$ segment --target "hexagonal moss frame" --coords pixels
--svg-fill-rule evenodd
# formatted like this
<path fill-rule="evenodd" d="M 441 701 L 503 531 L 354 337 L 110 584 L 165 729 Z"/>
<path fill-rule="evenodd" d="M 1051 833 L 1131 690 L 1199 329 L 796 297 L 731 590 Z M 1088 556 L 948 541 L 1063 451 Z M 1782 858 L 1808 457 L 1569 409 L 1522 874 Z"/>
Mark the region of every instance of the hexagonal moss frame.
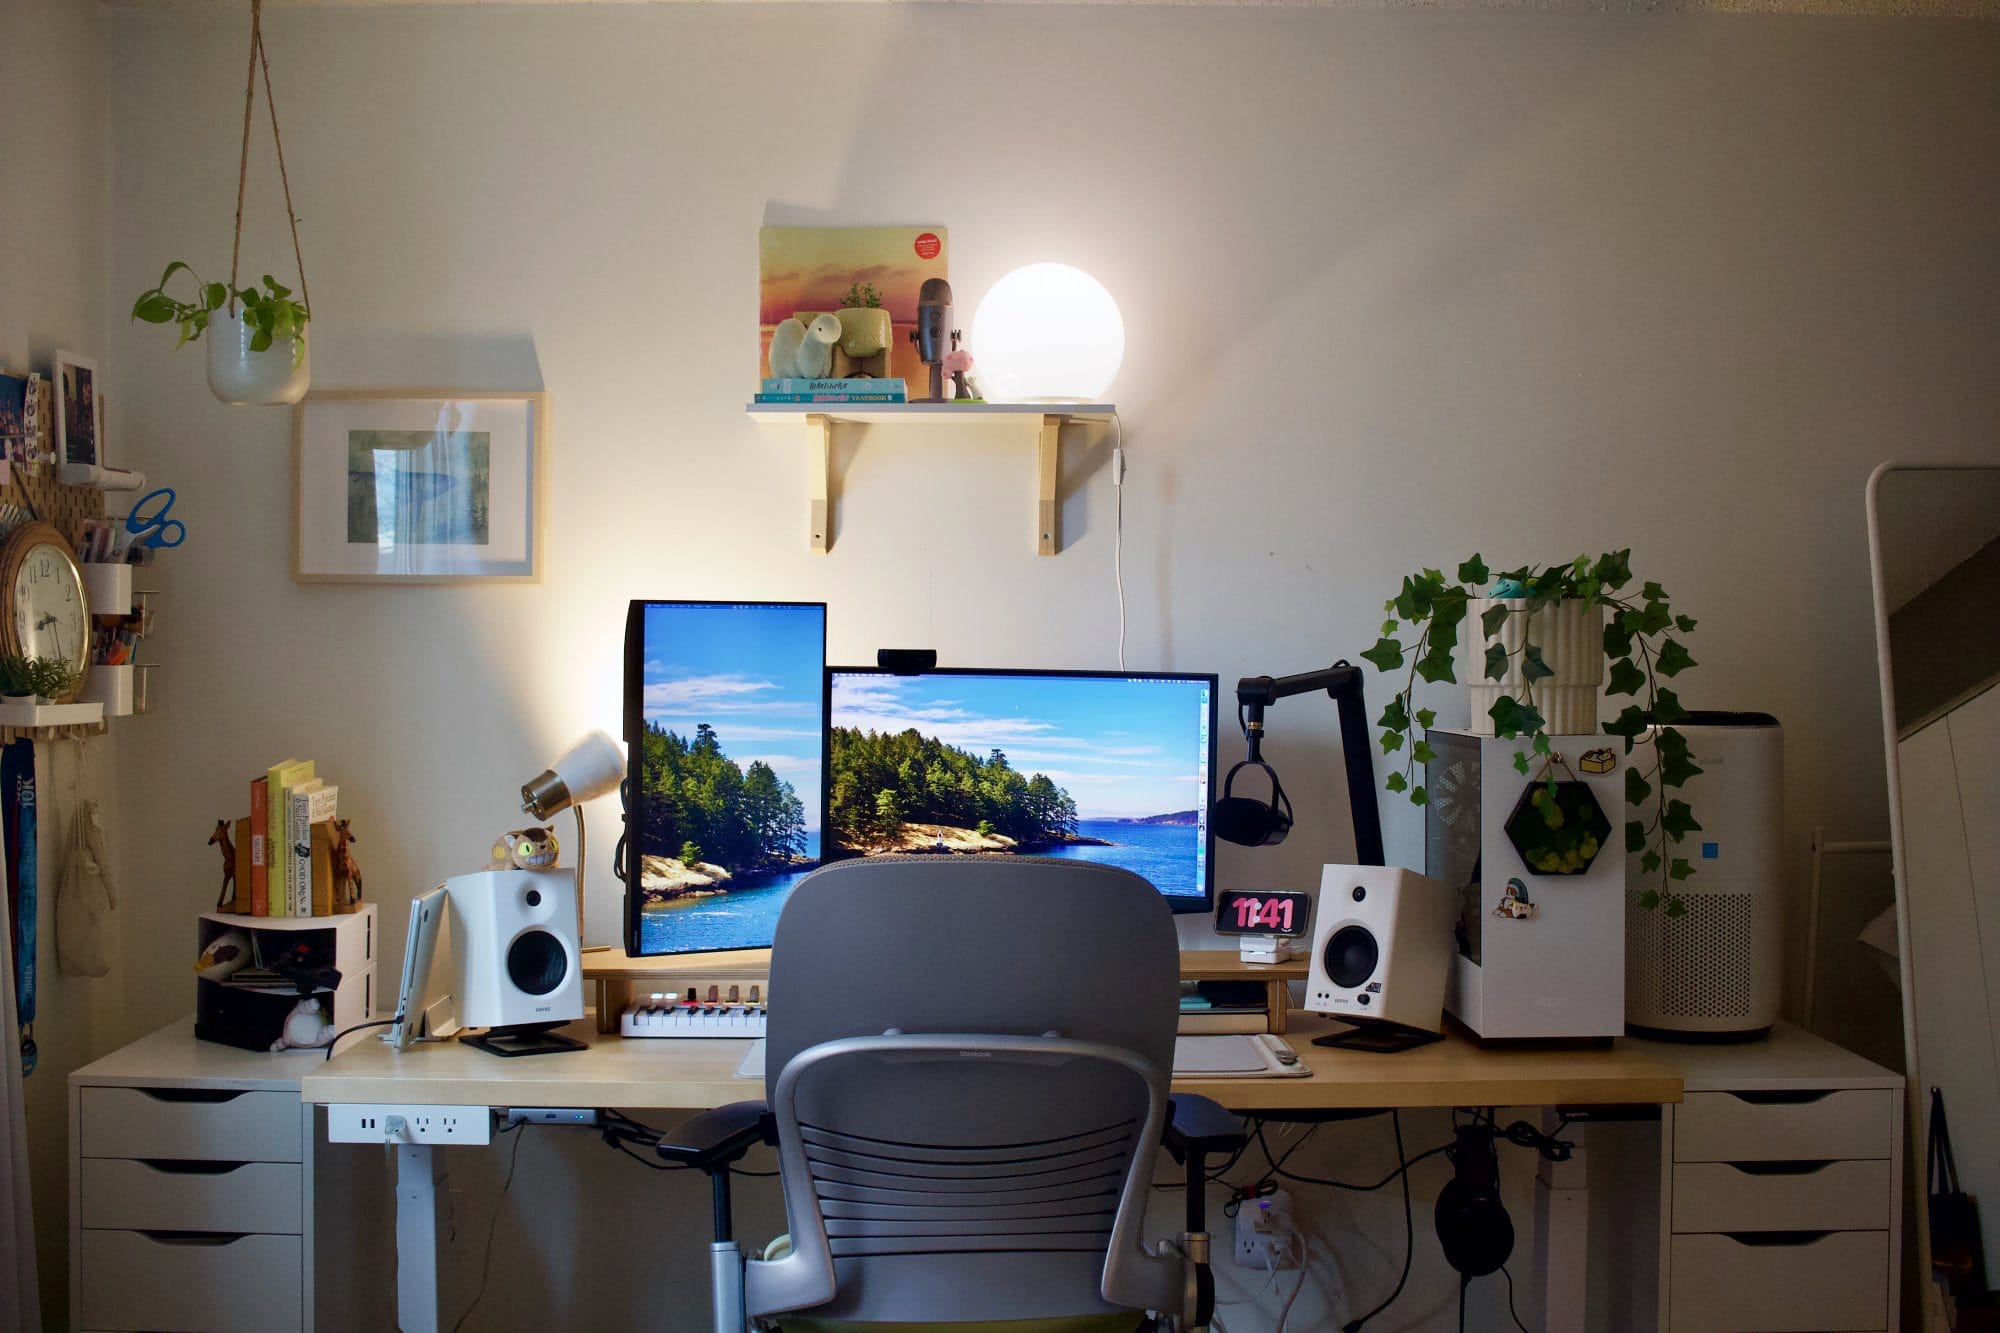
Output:
<path fill-rule="evenodd" d="M 1502 827 L 1528 871 L 1536 875 L 1564 876 L 1585 874 L 1604 849 L 1613 827 L 1589 785 L 1580 780 L 1557 780 L 1551 797 L 1547 780 L 1539 780 L 1529 783 Z"/>

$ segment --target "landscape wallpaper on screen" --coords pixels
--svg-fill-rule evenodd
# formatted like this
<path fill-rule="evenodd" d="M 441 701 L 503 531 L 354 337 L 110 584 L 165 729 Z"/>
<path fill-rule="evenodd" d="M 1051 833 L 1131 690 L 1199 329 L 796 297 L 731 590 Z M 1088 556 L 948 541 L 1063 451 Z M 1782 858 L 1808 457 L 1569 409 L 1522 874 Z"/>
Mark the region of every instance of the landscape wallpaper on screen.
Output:
<path fill-rule="evenodd" d="M 639 794 L 633 828 L 640 952 L 655 953 L 769 946 L 782 905 L 795 883 L 819 863 L 823 739 L 824 610 L 819 607 L 663 604 L 646 607 L 641 656 L 641 732 L 638 743 Z"/>
<path fill-rule="evenodd" d="M 1209 686 L 1203 681 L 1158 681 L 1052 676 L 987 676 L 838 673 L 831 682 L 826 857 L 946 852 L 983 855 L 1032 854 L 1104 862 L 1133 870 L 1167 895 L 1199 896 L 1205 891 Z"/>

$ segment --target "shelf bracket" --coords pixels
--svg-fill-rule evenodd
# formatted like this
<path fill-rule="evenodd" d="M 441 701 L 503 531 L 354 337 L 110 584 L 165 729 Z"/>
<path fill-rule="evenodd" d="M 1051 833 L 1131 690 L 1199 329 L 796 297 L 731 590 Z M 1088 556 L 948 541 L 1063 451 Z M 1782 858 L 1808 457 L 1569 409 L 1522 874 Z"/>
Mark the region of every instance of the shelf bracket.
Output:
<path fill-rule="evenodd" d="M 1054 556 L 1060 551 L 1059 512 L 1057 490 L 1060 467 L 1060 430 L 1067 418 L 1057 415 L 1044 415 L 1041 420 L 1038 450 L 1037 554 L 1043 556 Z"/>
<path fill-rule="evenodd" d="M 814 554 L 827 554 L 830 546 L 831 513 L 829 484 L 834 422 L 830 415 L 811 414 L 805 419 L 813 435 L 809 468 L 811 476 L 809 527 L 809 546 Z"/>

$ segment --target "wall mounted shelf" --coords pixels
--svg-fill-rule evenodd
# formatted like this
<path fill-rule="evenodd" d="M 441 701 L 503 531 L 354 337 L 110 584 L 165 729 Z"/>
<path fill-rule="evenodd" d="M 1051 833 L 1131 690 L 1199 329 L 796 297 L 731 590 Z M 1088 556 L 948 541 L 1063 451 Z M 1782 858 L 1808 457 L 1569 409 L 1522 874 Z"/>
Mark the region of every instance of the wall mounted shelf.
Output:
<path fill-rule="evenodd" d="M 1017 404 L 983 403 L 844 404 L 828 403 L 751 403 L 746 412 L 760 422 L 806 428 L 811 442 L 811 498 L 809 543 L 813 553 L 826 554 L 831 543 L 832 511 L 829 484 L 833 429 L 836 425 L 883 426 L 934 425 L 1000 427 L 1033 434 L 1037 442 L 1036 550 L 1039 555 L 1056 555 L 1060 550 L 1058 481 L 1060 470 L 1060 430 L 1071 422 L 1109 422 L 1116 413 L 1112 404 Z"/>

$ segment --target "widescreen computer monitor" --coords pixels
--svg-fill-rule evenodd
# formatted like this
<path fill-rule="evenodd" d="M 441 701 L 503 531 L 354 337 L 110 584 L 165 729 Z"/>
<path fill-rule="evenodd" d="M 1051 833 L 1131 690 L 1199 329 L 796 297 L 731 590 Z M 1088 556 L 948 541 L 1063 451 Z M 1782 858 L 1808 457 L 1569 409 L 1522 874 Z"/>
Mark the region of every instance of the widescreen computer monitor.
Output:
<path fill-rule="evenodd" d="M 820 862 L 822 791 L 826 739 L 823 685 L 826 613 L 824 603 L 634 601 L 628 614 L 625 650 L 625 733 L 627 742 L 626 947 L 630 953 L 648 955 L 769 947 L 779 913 L 794 884 Z"/>
<path fill-rule="evenodd" d="M 1107 863 L 1133 871 L 1153 884 L 1177 912 L 1206 912 L 1212 907 L 1212 838 L 1209 825 L 1217 682 L 1215 675 L 943 669 L 912 675 L 837 666 L 827 671 L 829 750 L 821 840 L 825 858 L 934 852 L 1001 855 L 1032 854 Z"/>

